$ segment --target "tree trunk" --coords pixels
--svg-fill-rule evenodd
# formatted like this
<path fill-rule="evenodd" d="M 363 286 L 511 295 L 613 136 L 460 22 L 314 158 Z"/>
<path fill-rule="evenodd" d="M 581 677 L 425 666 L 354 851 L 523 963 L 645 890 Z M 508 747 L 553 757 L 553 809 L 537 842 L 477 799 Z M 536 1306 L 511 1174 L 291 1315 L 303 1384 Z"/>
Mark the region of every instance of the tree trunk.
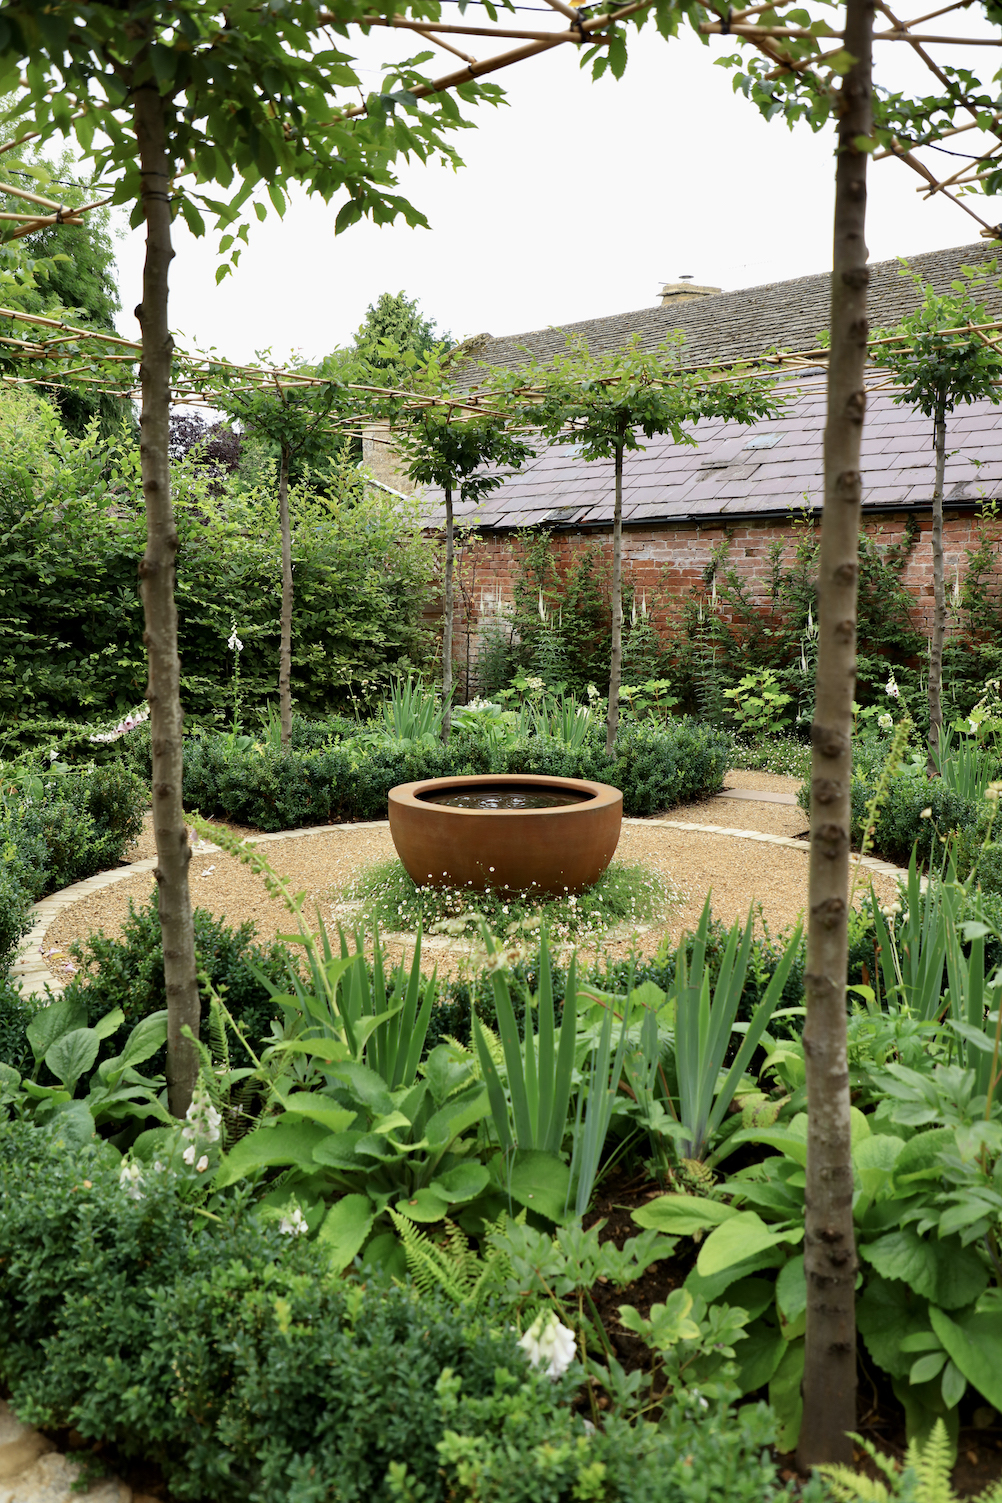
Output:
<path fill-rule="evenodd" d="M 167 1065 L 169 1111 L 180 1117 L 186 1112 L 198 1074 L 198 1053 L 180 1031 L 186 1025 L 198 1036 L 200 1008 L 188 874 L 191 855 L 182 802 L 182 723 L 175 584 L 177 535 L 171 500 L 168 439 L 172 344 L 168 320 L 168 269 L 172 257 L 169 191 L 172 175 L 167 149 L 163 102 L 154 83 L 134 91 L 134 118 L 141 168 L 141 198 L 147 231 L 142 300 L 136 311 L 141 327 L 141 471 L 147 522 L 146 550 L 139 567 L 149 671 L 147 697 L 150 706 L 153 814 L 157 855 L 156 871 L 168 1016 Z"/>
<path fill-rule="evenodd" d="M 442 740 L 448 741 L 451 725 L 451 704 L 453 685 L 453 623 L 454 601 L 454 531 L 452 489 L 450 484 L 445 485 L 445 497 L 446 524 L 445 531 L 445 553 L 442 687 L 443 697 L 443 711 Z"/>
<path fill-rule="evenodd" d="M 289 446 L 282 443 L 279 476 L 279 500 L 282 564 L 282 591 L 279 686 L 281 729 L 281 743 L 283 754 L 288 752 L 291 741 L 292 716 L 291 677 L 291 647 L 293 600 L 293 580 L 291 550 L 291 531 L 288 500 Z"/>
<path fill-rule="evenodd" d="M 610 756 L 614 751 L 619 717 L 619 694 L 621 679 L 622 651 L 622 483 L 624 446 L 621 442 L 616 445 L 615 458 L 615 495 L 613 529 L 612 604 L 612 629 L 610 675 L 608 702 L 606 751 Z"/>
<path fill-rule="evenodd" d="M 938 776 L 937 758 L 942 724 L 942 663 L 946 618 L 943 541 L 943 502 L 946 430 L 946 401 L 944 393 L 937 403 L 934 434 L 936 462 L 934 491 L 932 506 L 932 546 L 934 593 L 934 615 L 930 654 L 928 694 L 930 723 L 928 737 L 927 777 Z"/>
<path fill-rule="evenodd" d="M 846 1039 L 846 989 L 852 708 L 855 687 L 858 554 L 862 491 L 860 452 L 865 409 L 868 274 L 865 229 L 867 153 L 854 147 L 856 137 L 870 137 L 873 0 L 846 0 L 845 48 L 857 60 L 840 87 L 827 415 L 824 443 L 825 488 L 819 559 L 819 627 L 815 717 L 812 726 L 812 775 L 809 913 L 805 983 L 807 1017 L 804 1033 L 808 1114 L 805 1257 L 807 1298 L 803 1420 L 798 1451 L 799 1466 L 852 1461 L 852 1443 L 847 1433 L 855 1428 L 856 1367 L 854 1289 L 856 1262 L 852 1214 L 853 1179 L 850 1152 L 850 1105 Z"/>

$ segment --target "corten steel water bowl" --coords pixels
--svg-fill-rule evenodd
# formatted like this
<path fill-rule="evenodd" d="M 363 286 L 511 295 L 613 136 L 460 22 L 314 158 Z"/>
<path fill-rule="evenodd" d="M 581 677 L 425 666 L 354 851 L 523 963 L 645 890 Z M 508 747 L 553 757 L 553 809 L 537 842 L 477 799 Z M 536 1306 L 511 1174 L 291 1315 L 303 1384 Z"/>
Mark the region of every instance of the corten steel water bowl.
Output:
<path fill-rule="evenodd" d="M 532 888 L 544 894 L 576 893 L 592 885 L 607 867 L 617 847 L 622 823 L 622 792 L 611 786 L 586 780 L 530 775 L 474 775 L 425 780 L 396 786 L 389 791 L 389 825 L 395 848 L 408 873 L 417 884 L 522 891 Z M 469 808 L 432 800 L 457 799 Z M 497 807 L 507 803 L 523 807 Z"/>

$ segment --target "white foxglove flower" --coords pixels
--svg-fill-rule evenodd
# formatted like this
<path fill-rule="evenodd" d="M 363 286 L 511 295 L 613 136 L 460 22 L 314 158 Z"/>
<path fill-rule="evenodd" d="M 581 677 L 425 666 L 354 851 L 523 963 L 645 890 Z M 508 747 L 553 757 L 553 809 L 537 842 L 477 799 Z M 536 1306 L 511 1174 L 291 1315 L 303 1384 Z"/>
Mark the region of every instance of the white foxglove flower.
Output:
<path fill-rule="evenodd" d="M 143 1175 L 140 1165 L 134 1161 L 124 1160 L 120 1169 L 119 1186 L 129 1198 L 137 1201 L 143 1199 Z"/>
<path fill-rule="evenodd" d="M 543 1367 L 547 1376 L 555 1380 L 568 1370 L 576 1355 L 576 1346 L 573 1332 L 561 1323 L 554 1311 L 547 1311 L 540 1315 L 518 1343 L 526 1353 L 532 1365 L 537 1368 Z"/>
<path fill-rule="evenodd" d="M 282 1218 L 279 1224 L 279 1231 L 283 1234 L 293 1236 L 305 1235 L 308 1231 L 308 1225 L 301 1209 L 297 1206 L 292 1209 L 289 1215 Z"/>
<path fill-rule="evenodd" d="M 182 1157 L 185 1164 L 189 1166 L 193 1166 L 197 1150 L 195 1144 L 191 1143 L 184 1151 Z"/>
<path fill-rule="evenodd" d="M 203 1142 L 211 1144 L 219 1141 L 222 1117 L 219 1111 L 213 1107 L 207 1093 L 200 1082 L 193 1093 L 192 1100 L 186 1113 L 186 1125 L 182 1130 L 182 1137 L 189 1142 Z"/>
<path fill-rule="evenodd" d="M 900 691 L 894 678 L 893 673 L 891 673 L 885 686 L 885 691 L 888 696 L 896 699 L 900 697 Z"/>
<path fill-rule="evenodd" d="M 231 634 L 227 642 L 228 649 L 236 654 L 242 652 L 244 644 L 237 634 L 235 623 L 233 623 Z"/>
<path fill-rule="evenodd" d="M 209 1163 L 208 1155 L 202 1155 L 195 1166 L 198 1173 L 203 1173 L 208 1169 Z"/>

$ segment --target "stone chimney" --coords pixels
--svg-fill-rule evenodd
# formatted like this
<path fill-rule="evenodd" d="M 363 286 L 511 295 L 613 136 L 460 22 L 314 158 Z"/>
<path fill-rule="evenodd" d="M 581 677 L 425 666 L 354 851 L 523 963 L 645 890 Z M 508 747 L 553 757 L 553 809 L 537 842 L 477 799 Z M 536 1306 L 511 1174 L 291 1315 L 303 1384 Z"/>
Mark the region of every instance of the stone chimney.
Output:
<path fill-rule="evenodd" d="M 704 297 L 721 292 L 721 288 L 714 286 L 695 284 L 690 274 L 682 274 L 677 282 L 671 282 L 663 285 L 660 295 L 660 305 L 682 302 L 693 298 Z"/>

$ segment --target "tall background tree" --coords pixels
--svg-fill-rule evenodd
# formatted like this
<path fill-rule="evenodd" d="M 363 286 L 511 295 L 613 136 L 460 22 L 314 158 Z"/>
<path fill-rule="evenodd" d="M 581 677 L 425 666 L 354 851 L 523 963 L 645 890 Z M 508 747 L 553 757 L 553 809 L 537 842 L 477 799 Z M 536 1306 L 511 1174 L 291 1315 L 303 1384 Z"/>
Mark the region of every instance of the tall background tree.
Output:
<path fill-rule="evenodd" d="M 721 417 L 745 424 L 776 414 L 780 404 L 769 382 L 745 380 L 718 372 L 685 373 L 678 369 L 680 338 L 672 338 L 653 351 L 642 351 L 636 335 L 624 349 L 592 357 L 583 340 L 569 340 L 566 353 L 545 364 L 535 359 L 515 372 L 498 372 L 492 389 L 552 444 L 574 444 L 586 461 L 613 461 L 614 479 L 612 590 L 612 635 L 606 749 L 611 755 L 617 734 L 622 657 L 622 505 L 624 453 L 642 449 L 641 436 L 669 433 L 675 443 L 692 445 L 697 442 L 684 426 L 705 417 Z"/>
<path fill-rule="evenodd" d="M 933 421 L 932 443 L 935 456 L 935 473 L 932 500 L 931 552 L 933 561 L 934 611 L 930 643 L 928 689 L 929 721 L 927 775 L 937 776 L 942 720 L 942 666 L 947 613 L 943 540 L 943 512 L 947 417 L 961 403 L 969 404 L 980 399 L 999 400 L 998 385 L 1002 357 L 973 332 L 967 337 L 946 331 L 991 322 L 985 306 L 975 302 L 971 292 L 997 270 L 996 262 L 980 270 L 965 268 L 965 281 L 954 284 L 954 292 L 938 295 L 915 274 L 910 274 L 923 294 L 919 306 L 892 330 L 881 330 L 876 337 L 896 336 L 900 343 L 888 344 L 875 353 L 877 361 L 892 371 L 902 386 L 893 401 L 917 408 Z"/>
<path fill-rule="evenodd" d="M 206 208 L 226 230 L 219 248 L 236 256 L 248 232 L 244 212 L 252 200 L 259 217 L 266 215 L 263 193 L 281 214 L 293 183 L 325 198 L 346 194 L 334 225 L 337 232 L 367 215 L 382 223 L 402 215 L 413 225 L 424 218 L 399 194 L 389 165 L 399 151 L 459 160 L 443 131 L 464 123 L 448 95 L 422 107 L 413 90 L 424 82 L 409 66 L 397 71 L 404 91 L 370 95 L 370 109 L 349 119 L 337 102 L 363 82 L 344 53 L 322 42 L 319 11 L 306 0 L 276 8 L 207 6 L 181 0 L 166 11 L 147 0 L 134 0 L 127 10 L 102 2 L 82 11 L 67 0 L 8 0 L 0 5 L 0 94 L 18 90 L 17 102 L 0 116 L 4 134 L 36 131 L 41 142 L 69 134 L 95 163 L 95 176 L 113 183 L 115 202 L 131 204 L 133 224 L 146 223 L 146 253 L 141 304 L 141 457 L 148 537 L 140 571 L 148 650 L 158 891 L 168 1009 L 168 1096 L 171 1112 L 184 1114 L 197 1076 L 198 1054 L 186 1033 L 198 1034 L 200 1010 L 188 876 L 190 853 L 182 803 L 182 718 L 174 584 L 177 535 L 170 492 L 169 417 L 173 344 L 168 317 L 168 274 L 173 252 L 171 226 L 178 213 L 195 234 L 204 233 Z M 365 15 L 357 0 L 347 0 L 335 21 L 339 28 Z M 466 94 L 484 91 L 471 81 Z"/>

